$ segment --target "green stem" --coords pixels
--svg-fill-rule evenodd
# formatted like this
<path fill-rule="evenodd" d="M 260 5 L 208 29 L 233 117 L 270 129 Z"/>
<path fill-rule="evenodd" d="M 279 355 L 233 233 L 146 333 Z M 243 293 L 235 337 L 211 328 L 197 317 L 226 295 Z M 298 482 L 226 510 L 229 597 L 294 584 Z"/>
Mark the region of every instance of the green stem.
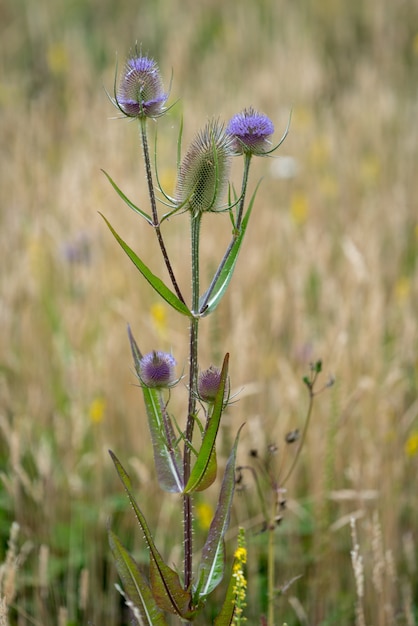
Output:
<path fill-rule="evenodd" d="M 190 333 L 189 376 L 189 397 L 184 452 L 184 484 L 187 484 L 191 470 L 191 449 L 195 419 L 197 390 L 198 364 L 198 318 L 200 278 L 199 257 L 199 244 L 200 236 L 201 214 L 191 215 L 191 246 L 192 268 L 192 304 L 191 309 L 195 316 L 191 318 Z M 192 581 L 192 554 L 193 550 L 192 537 L 192 506 L 191 495 L 185 494 L 183 501 L 184 545 L 184 566 L 185 588 L 189 588 Z"/>
<path fill-rule="evenodd" d="M 252 155 L 250 153 L 246 153 L 244 159 L 244 165 L 243 178 L 241 192 L 241 199 L 239 204 L 237 220 L 236 225 L 236 230 L 239 231 L 241 226 L 242 219 L 246 193 L 248 182 L 250 164 Z"/>
<path fill-rule="evenodd" d="M 275 626 L 274 617 L 274 592 L 275 570 L 275 549 L 274 536 L 275 528 L 274 521 L 276 504 L 274 498 L 272 498 L 272 505 L 271 518 L 268 530 L 269 535 L 268 540 L 268 566 L 267 564 L 268 572 L 268 613 L 267 626 Z"/>
<path fill-rule="evenodd" d="M 140 124 L 141 136 L 144 158 L 148 188 L 152 214 L 152 224 L 156 233 L 158 241 L 166 267 L 175 291 L 179 299 L 185 304 L 185 302 L 175 277 L 162 236 L 158 215 L 152 174 L 146 127 L 147 118 L 140 118 Z"/>
<path fill-rule="evenodd" d="M 311 417 L 312 413 L 313 406 L 315 394 L 311 385 L 309 388 L 309 403 L 308 410 L 305 422 L 304 430 L 303 430 L 298 449 L 297 450 L 291 466 L 284 479 L 279 482 L 282 489 L 291 476 L 295 468 L 305 441 Z"/>
<path fill-rule="evenodd" d="M 248 185 L 249 171 L 251 159 L 251 154 L 246 154 L 245 156 L 242 186 L 241 191 L 241 196 L 238 209 L 236 223 L 233 232 L 232 240 L 231 240 L 205 295 L 204 299 L 200 308 L 200 312 L 203 313 L 208 303 L 214 288 L 219 277 L 228 259 L 241 228 L 247 187 Z"/>

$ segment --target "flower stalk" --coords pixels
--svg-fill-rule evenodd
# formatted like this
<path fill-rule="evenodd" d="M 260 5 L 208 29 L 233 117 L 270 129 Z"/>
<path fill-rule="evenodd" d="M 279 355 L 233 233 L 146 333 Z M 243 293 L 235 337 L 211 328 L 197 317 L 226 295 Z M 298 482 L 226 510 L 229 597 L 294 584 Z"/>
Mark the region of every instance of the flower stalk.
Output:
<path fill-rule="evenodd" d="M 177 295 L 181 302 L 186 303 L 178 285 L 167 251 L 162 235 L 158 216 L 155 193 L 153 179 L 146 127 L 147 121 L 147 117 L 140 117 L 140 132 L 146 173 L 152 218 L 152 224 L 156 233 L 161 252 L 171 281 Z"/>

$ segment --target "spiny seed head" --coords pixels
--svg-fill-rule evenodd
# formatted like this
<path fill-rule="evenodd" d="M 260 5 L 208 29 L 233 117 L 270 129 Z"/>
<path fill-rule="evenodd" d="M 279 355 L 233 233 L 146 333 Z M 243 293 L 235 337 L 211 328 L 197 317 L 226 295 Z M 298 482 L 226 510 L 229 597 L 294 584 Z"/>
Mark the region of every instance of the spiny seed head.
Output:
<path fill-rule="evenodd" d="M 190 209 L 193 215 L 207 211 L 216 211 L 225 188 L 228 178 L 231 164 L 232 148 L 231 137 L 225 131 L 223 125 L 216 120 L 211 120 L 197 135 L 191 144 L 181 164 L 178 175 L 176 195 L 176 201 L 179 206 L 184 206 Z"/>
<path fill-rule="evenodd" d="M 139 366 L 140 372 L 140 377 L 141 381 L 146 387 L 159 388 L 169 387 L 175 383 L 175 374 L 174 370 L 176 363 L 175 359 L 171 354 L 160 351 L 154 351 L 145 355 L 141 358 Z"/>
<path fill-rule="evenodd" d="M 169 95 L 164 90 L 159 68 L 157 64 L 153 59 L 138 53 L 127 60 L 122 78 L 115 99 L 117 105 L 126 116 L 136 118 L 143 118 L 148 117 L 153 118 L 161 116 L 166 110 L 164 105 Z"/>
<path fill-rule="evenodd" d="M 227 127 L 227 131 L 231 136 L 233 140 L 233 146 L 235 153 L 240 154 L 247 153 L 245 154 L 261 155 L 266 154 L 269 150 L 271 144 L 269 140 L 274 131 L 274 126 L 272 122 L 266 115 L 259 113 L 251 107 L 235 115 L 230 121 Z"/>

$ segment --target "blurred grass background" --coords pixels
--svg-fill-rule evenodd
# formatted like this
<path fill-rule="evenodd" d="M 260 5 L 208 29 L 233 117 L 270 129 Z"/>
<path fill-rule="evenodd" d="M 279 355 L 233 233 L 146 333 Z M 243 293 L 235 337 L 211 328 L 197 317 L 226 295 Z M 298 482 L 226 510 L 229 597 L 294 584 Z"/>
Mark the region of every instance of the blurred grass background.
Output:
<path fill-rule="evenodd" d="M 354 625 L 358 595 L 350 558 L 352 543 L 349 519 L 355 517 L 365 579 L 363 605 L 367 625 L 418 624 L 418 505 L 417 496 L 418 442 L 418 272 L 418 125 L 418 6 L 413 0 L 325 1 L 151 0 L 121 3 L 104 0 L 2 0 L 0 7 L 0 132 L 0 243 L 2 251 L 0 321 L 0 552 L 2 593 L 10 605 L 8 621 L 13 625 L 127 624 L 107 546 L 107 519 L 141 561 L 147 562 L 143 544 L 107 454 L 109 447 L 125 462 L 138 485 L 139 500 L 168 562 L 180 563 L 181 531 L 177 498 L 155 498 L 156 487 L 140 394 L 135 386 L 125 328 L 128 321 L 142 349 L 171 349 L 181 365 L 187 357 L 187 327 L 155 299 L 108 233 L 97 211 L 101 211 L 157 273 L 164 270 L 146 226 L 124 207 L 99 170 L 106 169 L 126 194 L 140 202 L 146 199 L 136 127 L 118 120 L 104 90 L 113 90 L 116 55 L 121 63 L 137 40 L 159 63 L 167 86 L 173 71 L 172 99 L 180 102 L 159 124 L 159 171 L 168 192 L 174 186 L 177 128 L 184 114 L 186 143 L 211 115 L 226 119 L 250 104 L 271 116 L 279 138 L 293 108 L 291 131 L 277 159 L 255 159 L 251 184 L 263 176 L 251 227 L 230 291 L 215 316 L 202 323 L 200 365 L 219 364 L 223 352 L 231 351 L 231 385 L 242 394 L 224 422 L 220 452 L 225 456 L 239 424 L 246 422 L 238 461 L 246 465 L 251 448 L 264 456 L 270 443 L 279 446 L 274 462 L 289 467 L 294 450 L 283 443 L 287 431 L 302 427 L 308 399 L 301 380 L 311 361 L 322 358 L 325 372 L 336 376 L 336 384 L 317 399 L 306 447 L 287 490 L 288 508 L 276 533 L 277 587 L 302 576 L 277 598 L 277 624 Z M 257 624 L 266 606 L 266 535 L 258 532 L 262 519 L 254 485 L 249 481 L 235 502 L 230 537 L 240 524 L 248 527 L 248 623 Z M 209 216 L 204 222 L 203 258 L 209 276 L 221 256 L 230 230 L 227 216 Z M 187 220 L 175 217 L 165 228 L 166 239 L 184 290 L 188 290 Z M 196 548 L 200 545 L 217 494 L 214 488 L 197 503 Z M 208 624 L 221 592 L 206 612 Z"/>

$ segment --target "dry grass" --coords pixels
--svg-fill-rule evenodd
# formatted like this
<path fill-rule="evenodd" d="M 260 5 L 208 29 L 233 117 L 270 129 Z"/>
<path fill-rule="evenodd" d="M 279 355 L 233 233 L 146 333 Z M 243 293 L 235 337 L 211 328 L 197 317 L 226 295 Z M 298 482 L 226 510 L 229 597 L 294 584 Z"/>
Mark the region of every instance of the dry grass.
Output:
<path fill-rule="evenodd" d="M 106 231 L 97 211 L 102 211 L 157 272 L 163 270 L 146 227 L 120 203 L 99 169 L 106 169 L 128 195 L 146 201 L 135 126 L 108 119 L 115 114 L 101 86 L 112 89 L 115 48 L 122 59 L 136 39 L 158 60 L 168 83 L 173 68 L 173 100 L 182 97 L 172 114 L 159 122 L 160 172 L 168 187 L 173 184 L 177 129 L 181 110 L 185 120 L 185 143 L 212 114 L 227 117 L 250 104 L 264 111 L 275 121 L 278 137 L 293 106 L 292 130 L 280 154 L 294 158 L 296 176 L 282 179 L 283 158 L 257 161 L 251 181 L 264 177 L 248 238 L 230 291 L 215 319 L 202 326 L 201 364 L 204 368 L 230 350 L 232 386 L 243 391 L 224 425 L 222 445 L 225 451 L 239 424 L 248 423 L 239 453 L 243 462 L 254 445 L 263 455 L 269 443 L 279 444 L 278 461 L 294 452 L 283 446 L 286 431 L 302 427 L 307 400 L 301 380 L 310 360 L 320 358 L 337 383 L 317 400 L 305 451 L 288 488 L 289 508 L 277 533 L 278 587 L 299 574 L 303 575 L 278 601 L 279 623 L 327 625 L 356 623 L 356 582 L 351 566 L 350 517 L 355 518 L 366 583 L 361 603 L 365 623 L 380 626 L 417 623 L 417 553 L 418 273 L 416 74 L 418 63 L 417 7 L 410 1 L 296 3 L 250 2 L 148 2 L 140 9 L 96 0 L 89 3 L 6 1 L 0 11 L 3 24 L 0 91 L 2 151 L 0 157 L 1 221 L 0 388 L 0 531 L 5 551 L 11 522 L 20 523 L 20 547 L 33 546 L 17 574 L 17 588 L 9 612 L 10 624 L 122 624 L 106 542 L 107 517 L 140 556 L 143 549 L 108 459 L 109 446 L 128 461 L 163 553 L 178 560 L 180 542 L 164 531 L 177 523 L 177 502 L 169 498 L 156 502 L 154 479 L 139 394 L 135 387 L 125 329 L 128 321 L 143 349 L 171 348 L 181 364 L 187 357 L 187 327 L 167 310 L 159 326 L 152 311 L 155 300 Z M 265 609 L 265 537 L 249 533 L 249 624 Z M 186 221 L 175 217 L 165 231 L 184 289 L 189 284 Z M 229 236 L 227 217 L 209 216 L 204 223 L 204 261 L 209 271 L 222 253 L 219 242 Z M 234 525 L 260 519 L 254 488 L 249 482 L 245 494 L 235 502 Z"/>

